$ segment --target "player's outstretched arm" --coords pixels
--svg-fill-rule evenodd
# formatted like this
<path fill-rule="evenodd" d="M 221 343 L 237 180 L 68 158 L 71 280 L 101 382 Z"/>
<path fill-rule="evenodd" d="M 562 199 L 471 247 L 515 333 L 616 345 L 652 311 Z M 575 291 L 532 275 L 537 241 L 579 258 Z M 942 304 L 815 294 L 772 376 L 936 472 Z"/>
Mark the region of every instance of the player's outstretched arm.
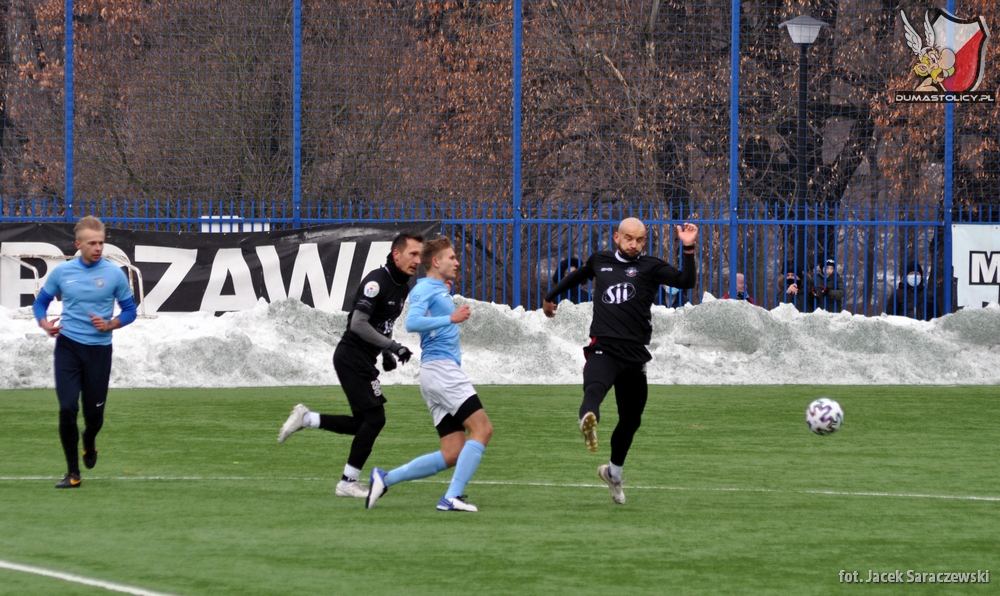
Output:
<path fill-rule="evenodd" d="M 555 302 L 558 296 L 562 294 L 568 290 L 573 289 L 584 283 L 593 277 L 592 268 L 589 259 L 586 264 L 579 268 L 571 272 L 556 284 L 544 297 L 542 308 L 545 315 L 550 318 L 554 317 L 558 308 Z"/>
<path fill-rule="evenodd" d="M 682 262 L 680 271 L 668 266 L 664 267 L 657 281 L 682 290 L 693 289 L 697 282 L 697 264 L 695 258 L 695 249 L 698 233 L 698 227 L 690 222 L 675 226 L 675 231 L 682 246 Z"/>
<path fill-rule="evenodd" d="M 696 244 L 699 228 L 694 224 L 685 222 L 683 224 L 675 226 L 677 236 L 683 246 L 690 246 Z"/>

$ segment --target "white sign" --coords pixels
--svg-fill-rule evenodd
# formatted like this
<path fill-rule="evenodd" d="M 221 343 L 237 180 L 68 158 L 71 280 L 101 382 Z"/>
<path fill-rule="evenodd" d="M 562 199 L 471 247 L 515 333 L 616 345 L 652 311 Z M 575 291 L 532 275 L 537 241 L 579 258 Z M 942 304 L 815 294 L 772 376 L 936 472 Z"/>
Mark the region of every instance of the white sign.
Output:
<path fill-rule="evenodd" d="M 957 307 L 980 308 L 991 302 L 1000 302 L 1000 226 L 980 225 L 952 225 L 952 254 L 953 274 L 957 282 Z"/>

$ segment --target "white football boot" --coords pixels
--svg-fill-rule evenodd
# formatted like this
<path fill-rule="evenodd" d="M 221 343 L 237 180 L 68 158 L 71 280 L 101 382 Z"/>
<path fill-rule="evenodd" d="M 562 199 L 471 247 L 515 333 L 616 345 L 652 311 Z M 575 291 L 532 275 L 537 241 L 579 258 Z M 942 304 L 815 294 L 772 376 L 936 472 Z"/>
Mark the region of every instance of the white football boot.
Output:
<path fill-rule="evenodd" d="M 302 404 L 297 404 L 292 410 L 289 416 L 281 428 L 277 440 L 279 443 L 283 443 L 289 436 L 295 432 L 304 428 L 303 419 L 305 415 L 309 412 L 308 408 Z"/>
<path fill-rule="evenodd" d="M 456 497 L 448 498 L 442 497 L 437 506 L 437 510 L 442 511 L 453 511 L 478 512 L 478 508 L 474 505 L 465 501 L 462 497 Z"/>
<path fill-rule="evenodd" d="M 370 490 L 359 481 L 346 481 L 340 480 L 336 486 L 335 493 L 336 497 L 361 498 L 367 498 Z"/>
<path fill-rule="evenodd" d="M 597 471 L 598 477 L 607 483 L 609 488 L 610 494 L 613 501 L 618 504 L 624 504 L 626 500 L 623 490 L 623 482 L 614 482 L 610 475 L 609 465 L 600 465 Z"/>

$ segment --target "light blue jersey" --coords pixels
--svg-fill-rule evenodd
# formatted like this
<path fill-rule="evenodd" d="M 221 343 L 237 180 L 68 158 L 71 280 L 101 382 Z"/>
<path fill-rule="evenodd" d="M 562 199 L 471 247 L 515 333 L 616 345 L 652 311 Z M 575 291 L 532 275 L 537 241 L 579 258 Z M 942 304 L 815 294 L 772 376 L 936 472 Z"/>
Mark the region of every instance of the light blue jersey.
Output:
<path fill-rule="evenodd" d="M 421 362 L 445 359 L 451 360 L 460 365 L 461 355 L 458 324 L 451 323 L 450 316 L 457 310 L 444 282 L 439 280 L 426 277 L 419 280 L 409 294 L 409 309 L 405 324 L 407 332 L 419 332 L 421 337 Z"/>
<path fill-rule="evenodd" d="M 63 307 L 60 323 L 63 327 L 61 334 L 78 343 L 89 345 L 111 345 L 113 333 L 97 331 L 88 315 L 93 314 L 108 320 L 113 317 L 115 299 L 123 309 L 118 318 L 123 326 L 135 320 L 136 308 L 127 278 L 119 267 L 102 258 L 90 265 L 86 265 L 80 257 L 55 267 L 50 273 L 32 307 L 36 321 L 46 317 L 49 304 L 58 294 L 62 295 Z"/>

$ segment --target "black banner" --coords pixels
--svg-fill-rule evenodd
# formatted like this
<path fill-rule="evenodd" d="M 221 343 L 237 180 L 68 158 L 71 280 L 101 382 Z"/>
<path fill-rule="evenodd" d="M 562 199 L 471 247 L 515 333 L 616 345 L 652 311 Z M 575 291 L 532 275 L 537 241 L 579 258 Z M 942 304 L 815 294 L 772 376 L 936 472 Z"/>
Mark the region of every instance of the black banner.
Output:
<path fill-rule="evenodd" d="M 359 223 L 326 225 L 288 231 L 240 233 L 175 233 L 107 229 L 104 257 L 114 262 L 127 263 L 140 271 L 143 284 L 145 315 L 160 312 L 221 312 L 253 309 L 260 297 L 271 303 L 291 297 L 327 312 L 346 310 L 364 274 L 386 263 L 392 238 L 404 231 L 429 237 L 440 230 L 440 222 L 422 221 L 396 224 Z M 73 224 L 30 224 L 0 224 L 0 306 L 14 309 L 31 304 L 38 283 L 42 283 L 49 270 L 75 254 Z M 133 274 L 136 303 L 140 302 L 138 279 Z M 37 269 L 39 282 L 30 267 Z"/>

